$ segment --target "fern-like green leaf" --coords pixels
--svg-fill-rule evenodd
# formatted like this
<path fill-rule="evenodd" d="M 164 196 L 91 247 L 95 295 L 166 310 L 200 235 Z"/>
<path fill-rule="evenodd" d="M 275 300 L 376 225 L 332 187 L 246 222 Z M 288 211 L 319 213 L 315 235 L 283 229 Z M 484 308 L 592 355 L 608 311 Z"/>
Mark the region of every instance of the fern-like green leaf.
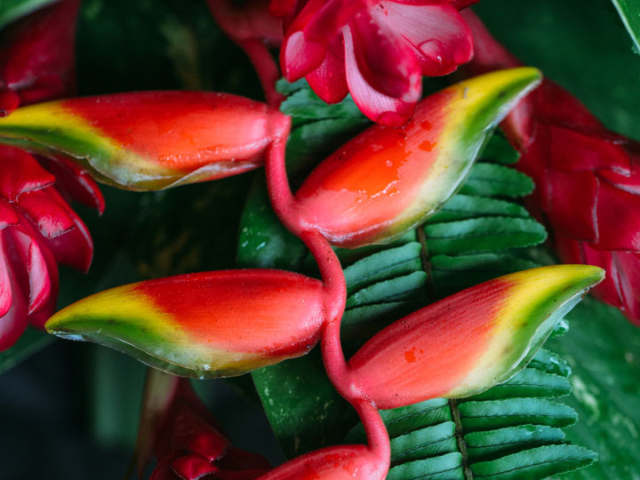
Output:
<path fill-rule="evenodd" d="M 547 232 L 518 202 L 518 198 L 530 193 L 534 186 L 529 178 L 509 167 L 519 157 L 501 136 L 495 135 L 464 186 L 431 220 L 390 245 L 336 251 L 344 266 L 349 295 L 342 330 L 347 355 L 377 331 L 406 314 L 447 295 L 498 276 L 538 266 L 526 253 L 526 248 L 543 243 Z M 392 440 L 392 467 L 387 478 L 396 480 L 485 478 L 500 480 L 515 478 L 540 479 L 588 465 L 596 459 L 593 451 L 567 444 L 563 430 L 577 421 L 576 411 L 556 399 L 571 393 L 570 370 L 566 362 L 549 350 L 541 350 L 526 369 L 506 382 L 472 398 L 455 400 L 435 399 L 402 408 L 381 412 Z M 318 350 L 308 356 L 254 372 L 253 378 L 275 432 L 287 456 L 293 456 L 331 444 L 365 441 L 364 431 L 351 407 L 335 392 L 325 375 Z M 334 122 L 342 122 L 344 135 L 352 135 L 367 123 L 348 100 L 335 107 L 325 106 L 303 83 L 280 85 L 290 96 L 282 110 L 293 116 L 295 128 L 288 146 L 288 168 L 295 183 L 344 139 Z M 241 230 L 239 258 L 243 265 L 282 267 L 314 274 L 315 264 L 298 240 L 281 227 L 269 209 L 263 185 L 257 183 L 249 199 Z M 567 324 L 560 324 L 557 333 L 565 331 Z M 318 152 L 308 145 L 322 145 Z"/>

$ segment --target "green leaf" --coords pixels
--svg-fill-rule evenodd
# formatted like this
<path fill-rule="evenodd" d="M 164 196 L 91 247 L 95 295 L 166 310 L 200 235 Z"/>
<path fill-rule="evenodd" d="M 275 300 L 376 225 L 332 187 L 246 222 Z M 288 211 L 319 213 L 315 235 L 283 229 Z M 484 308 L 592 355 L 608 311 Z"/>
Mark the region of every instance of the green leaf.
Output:
<path fill-rule="evenodd" d="M 597 459 L 597 455 L 591 451 L 575 445 L 549 445 L 506 456 L 496 460 L 474 464 L 471 468 L 476 479 L 506 480 L 534 480 L 547 477 L 558 472 L 558 467 L 563 471 L 570 471 L 590 465 Z"/>
<path fill-rule="evenodd" d="M 539 244 L 546 239 L 546 231 L 513 199 L 528 193 L 533 186 L 529 179 L 505 166 L 518 157 L 501 137 L 495 137 L 485 149 L 474 191 L 455 195 L 439 213 L 423 226 L 391 245 L 352 250 L 335 249 L 343 262 L 348 286 L 347 310 L 343 319 L 342 333 L 346 352 L 352 351 L 379 329 L 439 297 L 501 275 L 539 266 L 522 253 L 523 248 Z M 493 460 L 536 447 L 555 445 L 565 440 L 561 428 L 575 423 L 577 415 L 571 408 L 553 399 L 568 394 L 571 388 L 569 367 L 555 354 L 543 350 L 535 356 L 530 367 L 506 382 L 472 399 L 455 401 L 436 399 L 402 408 L 380 412 L 392 439 L 393 465 L 388 478 L 412 480 L 416 478 L 465 478 L 464 461 L 468 463 Z M 359 443 L 365 441 L 364 431 L 353 411 L 335 391 L 326 377 L 319 352 L 315 351 L 308 356 L 254 372 L 253 377 L 267 415 L 285 453 L 290 457 L 328 445 L 342 442 Z M 250 195 L 242 222 L 239 256 L 242 265 L 280 266 L 317 275 L 314 259 L 303 254 L 298 240 L 283 229 L 272 214 L 265 192 L 256 188 Z M 294 97 L 285 107 L 294 117 L 294 133 L 288 145 L 289 169 L 297 181 L 324 156 L 307 149 L 296 133 L 313 126 L 316 145 L 323 145 L 323 136 L 330 144 L 336 135 L 334 120 L 314 119 L 304 102 L 308 99 L 319 114 L 342 120 L 345 134 L 353 127 L 345 113 L 351 111 L 351 106 L 318 107 L 302 82 L 287 87 Z M 571 467 L 559 459 L 550 468 L 557 474 Z M 474 453 L 460 451 L 461 445 L 467 445 Z M 270 251 L 269 241 L 278 247 Z M 258 250 L 257 244 L 268 242 Z"/>
<path fill-rule="evenodd" d="M 0 29 L 4 28 L 9 24 L 20 18 L 29 14 L 45 6 L 53 3 L 58 0 L 3 0 L 0 3 Z"/>
<path fill-rule="evenodd" d="M 468 179 L 460 191 L 463 194 L 479 196 L 497 196 L 520 197 L 528 195 L 534 190 L 534 183 L 529 177 L 511 168 L 496 164 L 481 162 L 474 166 Z"/>
<path fill-rule="evenodd" d="M 624 25 L 632 39 L 636 53 L 640 53 L 640 5 L 633 0 L 612 0 L 612 2 L 616 8 Z"/>

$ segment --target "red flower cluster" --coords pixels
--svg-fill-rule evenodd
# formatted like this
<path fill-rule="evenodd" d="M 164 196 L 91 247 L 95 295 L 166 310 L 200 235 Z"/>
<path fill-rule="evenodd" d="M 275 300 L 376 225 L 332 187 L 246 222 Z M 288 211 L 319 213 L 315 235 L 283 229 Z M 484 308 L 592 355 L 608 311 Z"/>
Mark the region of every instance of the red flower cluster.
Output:
<path fill-rule="evenodd" d="M 58 286 L 58 262 L 86 271 L 92 260 L 93 244 L 85 225 L 66 202 L 72 198 L 102 211 L 104 207 L 104 200 L 96 184 L 85 171 L 72 162 L 63 158 L 50 158 L 36 157 L 18 148 L 3 145 L 0 149 L 0 351 L 13 345 L 29 324 L 41 329 L 55 308 Z M 75 91 L 74 58 L 74 27 L 80 0 L 64 0 L 24 18 L 7 28 L 0 38 L 0 116 L 8 114 L 20 104 L 27 104 L 69 95 Z"/>
<path fill-rule="evenodd" d="M 271 13 L 284 19 L 285 37 L 281 52 L 281 64 L 285 76 L 290 82 L 305 77 L 315 92 L 327 103 L 338 103 L 350 92 L 355 102 L 365 115 L 378 123 L 394 126 L 402 125 L 411 117 L 422 92 L 422 75 L 437 76 L 448 74 L 473 57 L 472 35 L 459 11 L 479 0 L 272 0 Z"/>
<path fill-rule="evenodd" d="M 180 379 L 167 410 L 165 420 L 161 425 L 154 442 L 154 449 L 159 462 L 150 479 L 151 480 L 197 480 L 205 476 L 220 480 L 253 480 L 272 468 L 270 464 L 261 456 L 240 450 L 231 446 L 229 442 L 220 432 L 217 423 L 197 396 L 186 379 Z"/>
<path fill-rule="evenodd" d="M 528 96 L 502 125 L 511 142 L 523 154 L 517 167 L 536 181 L 536 192 L 528 200 L 528 208 L 551 227 L 556 248 L 563 262 L 596 265 L 607 270 L 607 278 L 593 291 L 601 300 L 621 309 L 635 324 L 640 324 L 640 143 L 608 131 L 583 104 L 564 89 L 547 79 L 541 87 Z M 517 66 L 522 64 L 493 38 L 478 18 L 467 10 L 463 15 L 473 31 L 476 53 L 474 60 L 469 67 L 473 74 Z"/>

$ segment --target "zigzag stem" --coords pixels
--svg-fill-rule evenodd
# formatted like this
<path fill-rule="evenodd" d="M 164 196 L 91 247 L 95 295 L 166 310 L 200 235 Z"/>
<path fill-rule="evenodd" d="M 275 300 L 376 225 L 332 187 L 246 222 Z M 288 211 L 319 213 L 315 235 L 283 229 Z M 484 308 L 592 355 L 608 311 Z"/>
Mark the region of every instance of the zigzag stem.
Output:
<path fill-rule="evenodd" d="M 367 398 L 367 394 L 355 383 L 344 355 L 340 338 L 341 321 L 346 307 L 347 288 L 343 270 L 339 260 L 328 241 L 318 230 L 310 229 L 305 224 L 296 203 L 288 181 L 285 159 L 286 143 L 290 128 L 290 118 L 283 115 L 281 119 L 282 124 L 275 125 L 274 131 L 282 132 L 280 136 L 271 144 L 267 152 L 266 163 L 267 185 L 273 209 L 283 224 L 304 242 L 316 260 L 323 282 L 325 312 L 326 318 L 321 337 L 322 357 L 329 379 L 338 392 L 354 407 L 364 425 L 367 436 L 368 447 L 381 466 L 388 470 L 390 462 L 390 440 L 384 423 L 376 407 Z"/>

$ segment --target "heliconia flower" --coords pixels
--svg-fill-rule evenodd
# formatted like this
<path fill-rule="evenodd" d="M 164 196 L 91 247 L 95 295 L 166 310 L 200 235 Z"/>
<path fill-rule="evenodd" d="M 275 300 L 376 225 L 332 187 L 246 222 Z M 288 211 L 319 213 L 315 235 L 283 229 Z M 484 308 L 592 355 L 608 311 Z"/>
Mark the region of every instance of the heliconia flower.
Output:
<path fill-rule="evenodd" d="M 373 126 L 341 147 L 314 170 L 296 194 L 301 216 L 309 228 L 317 228 L 335 246 L 354 248 L 369 244 L 389 242 L 424 221 L 438 210 L 462 185 L 493 126 L 497 125 L 517 102 L 540 82 L 540 73 L 536 69 L 522 68 L 482 76 L 460 83 L 430 96 L 420 102 L 414 116 L 404 128 Z"/>
<path fill-rule="evenodd" d="M 621 309 L 632 322 L 640 324 L 640 144 L 607 130 L 588 109 L 567 91 L 546 79 L 541 87 L 525 99 L 503 123 L 503 127 L 510 141 L 521 153 L 521 158 L 516 166 L 535 180 L 537 187 L 533 195 L 526 202 L 529 210 L 551 228 L 556 249 L 563 262 L 592 264 L 607 269 L 607 279 L 593 291 L 602 300 Z M 463 13 L 473 31 L 476 44 L 476 57 L 469 67 L 472 73 L 515 67 L 521 63 L 492 37 L 480 20 L 468 10 Z"/>
<path fill-rule="evenodd" d="M 5 118 L 0 118 L 0 143 L 18 144 L 35 151 L 62 154 L 75 161 L 101 181 L 129 190 L 154 190 L 230 176 L 256 168 L 263 163 L 262 154 L 266 147 L 281 133 L 274 130 L 272 120 L 282 114 L 268 110 L 264 104 L 233 95 L 207 92 L 165 91 L 116 94 L 49 102 L 20 108 Z"/>
<path fill-rule="evenodd" d="M 51 172 L 43 168 L 33 156 L 15 147 L 0 146 L 0 351 L 13 345 L 29 324 L 41 329 L 55 307 L 58 285 L 58 263 L 66 264 L 83 271 L 88 270 L 93 254 L 93 244 L 85 225 L 66 202 L 62 195 L 72 198 L 84 198 L 86 202 L 100 209 L 104 206 L 99 191 L 91 179 L 79 177 L 66 177 L 66 184 L 57 183 L 56 178 Z M 52 166 L 56 160 L 48 160 Z"/>
<path fill-rule="evenodd" d="M 294 459 L 259 477 L 258 480 L 383 480 L 386 476 L 389 465 L 380 462 L 370 450 L 365 445 L 347 445 L 327 448 L 312 452 Z"/>
<path fill-rule="evenodd" d="M 159 460 L 149 480 L 197 480 L 212 473 L 212 478 L 224 480 L 252 480 L 272 468 L 270 464 L 261 456 L 234 448 L 222 432 L 220 426 L 194 391 L 187 379 L 167 375 L 154 369 L 149 369 L 143 401 L 140 426 L 136 448 L 136 459 L 140 477 L 154 454 Z"/>
<path fill-rule="evenodd" d="M 315 92 L 327 103 L 338 103 L 350 92 L 355 102 L 365 115 L 374 121 L 385 125 L 400 126 L 410 118 L 422 93 L 422 75 L 438 76 L 450 73 L 473 57 L 473 46 L 470 31 L 458 11 L 478 0 L 303 0 L 296 2 L 285 0 L 272 0 L 271 12 L 285 17 L 285 37 L 281 52 L 281 64 L 285 77 L 291 81 L 305 77 Z"/>
<path fill-rule="evenodd" d="M 590 289 L 604 278 L 604 271 L 597 267 L 578 265 L 559 265 L 529 270 L 501 277 L 470 288 L 422 309 L 394 323 L 370 339 L 349 361 L 354 383 L 378 408 L 389 409 L 408 405 L 436 397 L 459 398 L 479 393 L 507 380 L 525 366 L 542 345 L 557 323 Z"/>
<path fill-rule="evenodd" d="M 0 112 L 5 112 L 3 116 L 10 112 L 20 104 L 26 104 L 69 96 L 75 92 L 75 24 L 80 0 L 61 0 L 9 25 L 0 35 Z"/>
<path fill-rule="evenodd" d="M 145 363 L 165 371 L 191 377 L 215 377 L 239 375 L 255 369 L 305 354 L 317 343 L 324 319 L 322 282 L 298 274 L 273 270 L 237 270 L 184 275 L 126 285 L 92 295 L 58 312 L 45 325 L 49 332 L 70 339 L 92 341 L 127 353 Z"/>

